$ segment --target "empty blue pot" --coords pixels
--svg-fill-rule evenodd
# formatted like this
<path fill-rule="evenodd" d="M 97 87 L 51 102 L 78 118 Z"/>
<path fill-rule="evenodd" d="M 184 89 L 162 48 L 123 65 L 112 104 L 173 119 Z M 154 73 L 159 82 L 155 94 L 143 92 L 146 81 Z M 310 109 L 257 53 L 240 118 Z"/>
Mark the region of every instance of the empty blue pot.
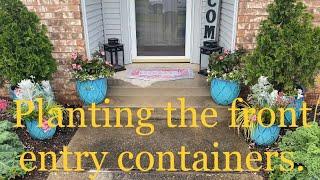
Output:
<path fill-rule="evenodd" d="M 27 130 L 29 134 L 33 139 L 40 140 L 44 140 L 51 139 L 54 135 L 56 131 L 56 128 L 52 128 L 46 132 L 45 131 L 44 129 L 38 127 L 38 121 L 36 120 L 26 120 L 25 122 L 27 129 Z"/>
<path fill-rule="evenodd" d="M 278 139 L 280 132 L 280 127 L 279 129 L 278 125 L 274 125 L 268 128 L 266 128 L 260 125 L 260 124 L 252 131 L 252 135 L 251 137 L 254 142 L 258 145 L 263 146 L 267 146 L 271 145 L 276 142 L 277 138 Z"/>
<path fill-rule="evenodd" d="M 211 83 L 211 96 L 212 98 L 217 104 L 222 105 L 229 105 L 239 96 L 240 92 L 240 85 L 239 83 L 234 81 L 230 81 L 219 79 L 213 79 Z"/>
<path fill-rule="evenodd" d="M 300 109 L 302 108 L 304 100 L 303 98 L 299 99 L 295 99 L 295 101 L 287 106 L 287 108 L 294 108 L 296 113 L 296 117 L 297 123 L 300 118 L 301 116 L 301 111 Z M 292 115 L 290 111 L 287 111 L 285 114 L 285 121 L 286 125 L 291 125 L 292 123 Z"/>
<path fill-rule="evenodd" d="M 77 91 L 80 98 L 85 104 L 94 104 L 92 103 L 98 104 L 102 103 L 105 99 L 107 95 L 107 80 L 106 78 L 102 78 L 102 79 L 93 80 L 83 81 L 77 81 L 76 85 L 77 87 Z"/>

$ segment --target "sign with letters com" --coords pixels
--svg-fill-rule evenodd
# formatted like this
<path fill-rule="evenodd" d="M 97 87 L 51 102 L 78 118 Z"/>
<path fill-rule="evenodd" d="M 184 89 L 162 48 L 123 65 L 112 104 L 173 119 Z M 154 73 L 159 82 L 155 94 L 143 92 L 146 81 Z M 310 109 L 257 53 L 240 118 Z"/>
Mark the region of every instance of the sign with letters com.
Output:
<path fill-rule="evenodd" d="M 204 40 L 217 40 L 217 34 L 219 29 L 219 25 L 218 25 L 220 17 L 220 8 L 221 0 L 206 0 L 205 4 L 204 5 L 205 9 L 204 22 Z"/>

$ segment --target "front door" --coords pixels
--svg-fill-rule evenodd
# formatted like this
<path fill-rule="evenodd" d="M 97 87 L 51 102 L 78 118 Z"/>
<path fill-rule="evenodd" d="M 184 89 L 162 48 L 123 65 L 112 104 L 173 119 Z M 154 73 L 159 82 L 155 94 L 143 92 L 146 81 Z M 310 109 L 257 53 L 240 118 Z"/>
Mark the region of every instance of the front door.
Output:
<path fill-rule="evenodd" d="M 135 0 L 135 8 L 136 30 L 137 57 L 185 57 L 186 47 L 186 8 L 187 4 L 186 0 Z"/>

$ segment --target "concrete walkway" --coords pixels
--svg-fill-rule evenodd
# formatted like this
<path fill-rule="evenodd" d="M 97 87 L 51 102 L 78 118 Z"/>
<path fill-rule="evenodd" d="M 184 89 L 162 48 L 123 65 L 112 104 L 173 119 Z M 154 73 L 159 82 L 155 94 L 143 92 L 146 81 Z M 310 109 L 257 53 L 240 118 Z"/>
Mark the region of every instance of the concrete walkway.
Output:
<path fill-rule="evenodd" d="M 141 88 L 120 80 L 109 80 L 110 92 L 109 97 L 112 101 L 107 105 L 100 105 L 100 107 L 130 107 L 133 109 L 137 109 L 141 107 L 152 107 L 156 108 L 156 115 L 152 116 L 150 121 L 154 126 L 155 130 L 153 134 L 149 136 L 137 136 L 135 128 L 89 128 L 79 129 L 73 138 L 68 147 L 71 152 L 79 151 L 98 152 L 97 159 L 101 160 L 101 152 L 110 152 L 103 165 L 103 172 L 98 173 L 96 179 L 102 180 L 117 179 L 207 179 L 240 180 L 259 179 L 263 179 L 259 176 L 251 173 L 246 173 L 247 168 L 245 164 L 246 157 L 249 153 L 248 145 L 237 135 L 235 130 L 228 127 L 230 115 L 226 107 L 219 106 L 213 103 L 210 96 L 209 87 L 204 77 L 196 75 L 195 79 L 183 80 L 167 82 L 159 82 L 147 88 Z M 204 108 L 211 107 L 217 109 L 219 116 L 216 120 L 218 123 L 217 127 L 211 128 L 206 128 L 200 125 L 200 117 L 197 117 L 200 128 L 180 128 L 176 129 L 167 127 L 166 114 L 163 109 L 169 101 L 176 102 L 172 104 L 179 112 L 179 104 L 175 100 L 180 97 L 185 97 L 187 102 L 187 106 L 192 106 L 196 108 L 199 114 Z M 214 162 L 212 152 L 218 152 L 218 161 L 220 169 L 224 169 L 227 157 L 222 152 L 239 152 L 241 156 L 241 165 L 244 171 L 243 173 L 226 173 L 222 172 L 210 173 L 202 172 L 197 173 L 187 172 L 181 172 L 181 157 L 178 153 L 183 145 L 191 154 L 185 158 L 186 167 L 191 168 L 197 159 L 192 154 L 198 151 L 202 151 L 207 155 L 209 168 L 214 168 Z M 81 164 L 86 171 L 82 173 L 51 173 L 48 180 L 75 180 L 88 179 L 89 175 L 94 173 L 95 165 L 93 161 L 89 158 L 84 158 Z M 174 167 L 179 172 L 165 173 L 156 173 L 154 172 L 158 167 L 159 160 L 156 152 L 168 152 L 166 151 L 174 152 Z M 155 159 L 154 166 L 151 172 L 147 173 L 142 173 L 137 170 L 134 159 L 140 151 L 145 151 L 150 152 Z M 134 156 L 133 160 L 127 159 L 122 162 L 127 167 L 134 165 L 134 171 L 130 173 L 121 172 L 118 165 L 118 158 L 121 153 L 129 150 Z M 75 168 L 77 164 L 75 156 L 70 156 L 68 160 L 69 167 Z M 149 159 L 144 156 L 140 160 L 142 167 L 147 167 L 150 163 Z M 234 157 L 230 159 L 231 168 L 235 168 L 238 159 Z M 179 123 L 180 113 L 173 113 L 174 123 Z M 96 119 L 102 123 L 104 119 L 104 113 L 98 113 Z M 180 67 L 182 66 L 191 67 L 197 70 L 197 66 L 193 66 L 189 64 L 176 64 Z M 163 163 L 166 168 L 171 167 L 167 157 Z M 136 116 L 134 116 L 134 127 L 138 126 Z M 62 158 L 60 158 L 58 165 L 62 170 Z M 219 147 L 213 147 L 213 142 L 219 142 Z M 191 116 L 187 116 L 187 121 L 190 125 Z M 90 119 L 92 115 L 87 115 L 86 120 Z M 113 121 L 115 115 L 111 113 Z M 175 63 L 170 65 L 175 68 Z"/>

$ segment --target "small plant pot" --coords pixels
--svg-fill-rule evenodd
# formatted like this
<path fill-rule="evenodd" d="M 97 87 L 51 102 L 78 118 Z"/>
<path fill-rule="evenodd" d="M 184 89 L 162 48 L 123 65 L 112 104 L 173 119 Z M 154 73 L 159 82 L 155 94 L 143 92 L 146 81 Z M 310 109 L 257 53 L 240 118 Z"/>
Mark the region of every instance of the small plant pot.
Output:
<path fill-rule="evenodd" d="M 239 96 L 240 92 L 240 85 L 239 83 L 234 81 L 230 81 L 219 79 L 213 79 L 211 83 L 211 96 L 212 98 L 217 104 L 222 105 L 229 105 Z"/>
<path fill-rule="evenodd" d="M 266 128 L 258 124 L 258 125 L 252 132 L 251 138 L 257 145 L 262 146 L 268 146 L 273 144 L 274 143 L 275 143 L 278 138 L 280 133 L 280 127 L 279 129 L 278 125 L 274 125 L 268 128 Z"/>
<path fill-rule="evenodd" d="M 304 99 L 302 98 L 300 99 L 295 99 L 294 102 L 288 105 L 287 108 L 294 108 L 295 110 L 297 123 L 301 116 L 301 112 L 302 113 L 300 109 L 302 108 Z M 292 115 L 290 111 L 287 111 L 285 114 L 285 121 L 286 125 L 291 125 L 292 123 Z"/>
<path fill-rule="evenodd" d="M 38 121 L 36 120 L 26 120 L 25 122 L 27 129 L 28 132 L 31 137 L 36 140 L 44 140 L 51 139 L 54 135 L 56 131 L 56 128 L 51 128 L 47 131 L 39 127 L 38 126 Z"/>
<path fill-rule="evenodd" d="M 107 95 L 108 86 L 107 85 L 107 81 L 106 77 L 101 79 L 84 81 L 77 81 L 76 85 L 77 87 L 77 91 L 80 98 L 84 104 L 94 104 L 92 103 L 98 104 L 102 103 L 105 99 Z"/>
<path fill-rule="evenodd" d="M 16 100 L 17 98 L 17 97 L 14 91 L 15 89 L 15 87 L 13 86 L 9 86 L 8 91 L 9 89 L 9 96 L 12 100 Z"/>

